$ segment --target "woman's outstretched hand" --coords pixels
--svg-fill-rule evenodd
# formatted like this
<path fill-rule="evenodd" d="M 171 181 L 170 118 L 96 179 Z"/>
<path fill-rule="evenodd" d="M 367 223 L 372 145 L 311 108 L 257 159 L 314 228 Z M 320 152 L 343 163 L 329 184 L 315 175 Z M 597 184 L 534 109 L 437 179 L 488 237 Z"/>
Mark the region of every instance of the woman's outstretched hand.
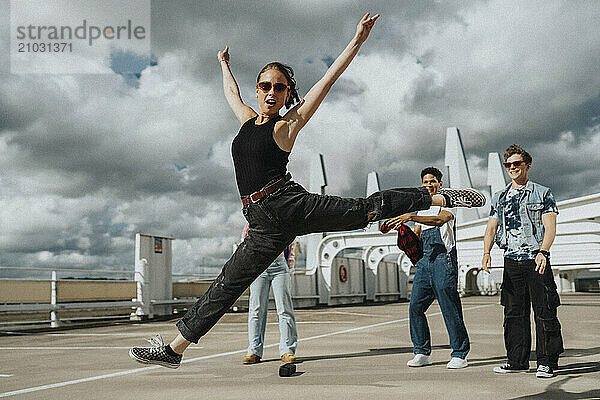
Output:
<path fill-rule="evenodd" d="M 379 13 L 371 18 L 368 12 L 362 18 L 358 24 L 355 36 L 350 41 L 346 47 L 330 66 L 323 77 L 311 88 L 300 103 L 295 106 L 285 114 L 282 120 L 282 124 L 276 125 L 273 135 L 279 147 L 284 150 L 289 152 L 292 148 L 299 132 L 306 124 L 313 115 L 335 82 L 346 69 L 358 52 L 363 43 L 368 37 L 375 22 L 379 17 Z"/>
<path fill-rule="evenodd" d="M 375 22 L 380 16 L 380 14 L 376 14 L 374 17 L 369 17 L 370 13 L 366 13 L 360 21 L 357 26 L 356 37 L 361 43 L 365 41 L 368 37 L 373 26 L 374 26 Z"/>
<path fill-rule="evenodd" d="M 229 49 L 227 44 L 224 49 L 224 50 L 218 52 L 217 57 L 219 62 L 223 62 L 224 61 L 227 63 L 229 63 L 229 59 L 230 57 L 228 51 Z"/>

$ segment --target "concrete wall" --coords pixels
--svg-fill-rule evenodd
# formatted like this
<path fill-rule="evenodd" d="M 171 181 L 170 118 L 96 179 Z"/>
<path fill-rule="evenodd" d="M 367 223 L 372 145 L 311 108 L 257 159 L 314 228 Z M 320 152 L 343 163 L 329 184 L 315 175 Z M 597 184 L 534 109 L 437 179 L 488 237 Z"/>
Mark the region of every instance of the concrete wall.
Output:
<path fill-rule="evenodd" d="M 136 286 L 135 282 L 123 281 L 94 281 L 84 280 L 80 281 L 74 280 L 57 281 L 57 302 L 95 301 L 130 300 L 136 296 Z"/>
<path fill-rule="evenodd" d="M 211 284 L 212 280 L 204 280 L 200 282 L 174 282 L 172 291 L 173 295 L 173 298 L 182 298 L 199 297 L 203 295 Z"/>
<path fill-rule="evenodd" d="M 61 281 L 57 281 L 57 301 L 60 302 L 130 300 L 136 296 L 136 286 L 135 282 L 128 281 L 78 280 L 65 280 Z M 50 303 L 51 297 L 51 281 L 17 280 L 0 280 L 0 303 Z"/>
<path fill-rule="evenodd" d="M 136 283 L 132 281 L 74 280 L 57 281 L 57 302 L 105 301 L 117 301 L 130 300 L 136 297 Z M 0 280 L 0 303 L 49 303 L 51 296 L 51 281 L 21 280 Z M 173 282 L 173 298 L 192 298 L 202 296 L 211 284 L 212 279 L 199 282 Z M 249 296 L 249 290 L 245 290 L 243 296 Z"/>
<path fill-rule="evenodd" d="M 50 303 L 51 295 L 51 281 L 15 280 L 0 280 L 0 303 Z"/>

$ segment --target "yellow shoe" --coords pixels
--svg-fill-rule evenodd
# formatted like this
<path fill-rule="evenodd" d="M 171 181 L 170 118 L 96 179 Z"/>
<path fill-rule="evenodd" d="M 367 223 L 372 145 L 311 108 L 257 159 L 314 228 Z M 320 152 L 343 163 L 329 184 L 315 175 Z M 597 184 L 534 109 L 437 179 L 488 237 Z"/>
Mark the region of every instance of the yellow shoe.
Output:
<path fill-rule="evenodd" d="M 284 364 L 291 364 L 296 363 L 296 358 L 294 354 L 290 353 L 286 353 L 281 356 L 281 359 Z"/>
<path fill-rule="evenodd" d="M 245 364 L 253 364 L 258 363 L 261 361 L 261 357 L 260 357 L 255 354 L 248 354 L 243 358 L 242 363 Z"/>

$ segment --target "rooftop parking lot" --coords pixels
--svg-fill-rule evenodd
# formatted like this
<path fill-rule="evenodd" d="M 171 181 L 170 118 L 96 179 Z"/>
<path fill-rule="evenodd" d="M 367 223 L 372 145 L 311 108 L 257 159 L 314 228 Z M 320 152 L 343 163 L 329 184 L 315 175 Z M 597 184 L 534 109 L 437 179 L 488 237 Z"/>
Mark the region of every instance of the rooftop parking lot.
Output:
<path fill-rule="evenodd" d="M 504 362 L 502 311 L 498 297 L 463 297 L 464 316 L 471 340 L 468 368 L 450 371 L 444 367 L 450 358 L 447 333 L 436 303 L 428 311 L 433 346 L 434 365 L 420 368 L 408 368 L 405 363 L 413 356 L 408 327 L 408 303 L 296 310 L 299 337 L 297 373 L 284 379 L 278 376 L 279 361 L 277 345 L 279 334 L 274 313 L 270 311 L 263 362 L 253 365 L 241 365 L 247 344 L 246 313 L 228 313 L 201 341 L 186 352 L 183 363 L 177 370 L 139 364 L 128 358 L 128 347 L 145 343 L 144 339 L 160 333 L 168 342 L 176 332 L 174 321 L 116 325 L 51 332 L 25 332 L 0 335 L 0 397 L 30 399 L 242 399 L 250 398 L 269 399 L 291 398 L 321 399 L 600 399 L 600 294 L 561 295 L 563 304 L 559 310 L 566 350 L 561 359 L 557 376 L 550 379 L 535 378 L 535 355 L 532 353 L 530 373 L 500 375 L 492 372 L 493 367 Z"/>

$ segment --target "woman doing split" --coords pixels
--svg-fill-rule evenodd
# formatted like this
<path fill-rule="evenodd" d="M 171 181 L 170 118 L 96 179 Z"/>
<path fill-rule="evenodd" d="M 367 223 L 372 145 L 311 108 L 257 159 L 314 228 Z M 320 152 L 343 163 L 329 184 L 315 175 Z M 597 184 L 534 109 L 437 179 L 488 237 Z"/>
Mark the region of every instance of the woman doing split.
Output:
<path fill-rule="evenodd" d="M 292 181 L 287 169 L 288 158 L 298 134 L 315 112 L 335 82 L 351 62 L 368 36 L 379 15 L 370 17 L 368 12 L 359 22 L 354 37 L 323 76 L 300 102 L 291 68 L 281 63 L 268 63 L 258 74 L 256 89 L 258 113 L 242 101 L 237 84 L 230 70 L 228 47 L 217 53 L 223 76 L 224 93 L 229 105 L 242 125 L 232 144 L 232 152 L 238 188 L 243 206 L 242 212 L 250 227 L 248 235 L 224 266 L 220 274 L 205 293 L 177 324 L 179 335 L 168 345 L 164 345 L 161 339 L 153 341 L 154 347 L 135 347 L 130 349 L 130 357 L 139 362 L 177 368 L 186 348 L 206 334 L 249 286 L 297 236 L 313 233 L 351 230 L 364 228 L 368 223 L 410 212 L 427 209 L 433 205 L 451 207 L 481 207 L 485 202 L 484 196 L 473 189 L 443 189 L 442 193 L 431 196 L 425 188 L 392 189 L 380 191 L 366 198 L 345 198 L 309 193 L 300 185 Z M 282 116 L 278 113 L 284 105 L 291 109 Z"/>

